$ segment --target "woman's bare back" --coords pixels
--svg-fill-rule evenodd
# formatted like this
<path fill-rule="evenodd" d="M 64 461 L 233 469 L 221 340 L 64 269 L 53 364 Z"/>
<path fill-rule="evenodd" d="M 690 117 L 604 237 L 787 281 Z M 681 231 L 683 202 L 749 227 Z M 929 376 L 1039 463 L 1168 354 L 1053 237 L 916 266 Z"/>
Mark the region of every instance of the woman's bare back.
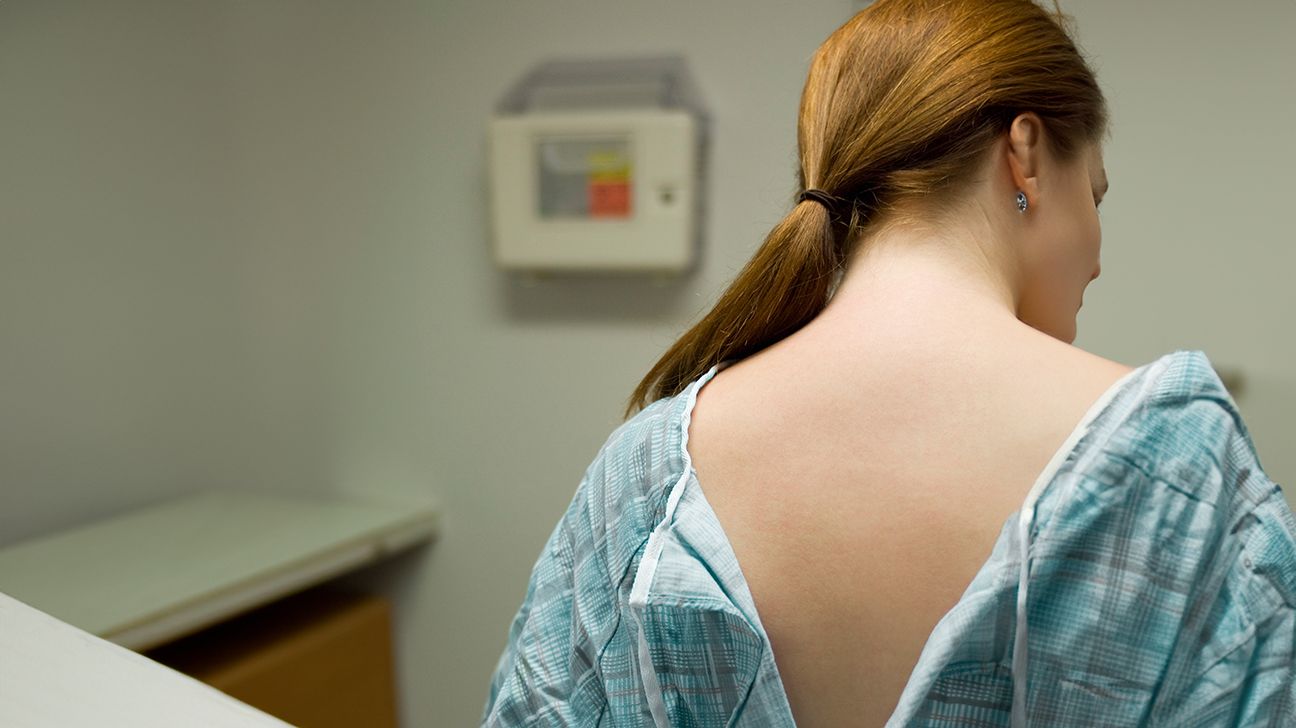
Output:
<path fill-rule="evenodd" d="M 1049 338 L 1028 336 L 985 352 L 926 357 L 910 352 L 876 357 L 876 363 L 835 361 L 813 346 L 777 345 L 722 370 L 700 390 L 692 417 L 688 446 L 701 488 L 728 537 L 751 590 L 799 726 L 882 725 L 891 714 L 926 641 L 939 619 L 955 604 L 987 558 L 1006 520 L 1020 505 L 1035 480 L 1093 403 L 1130 369 Z"/>

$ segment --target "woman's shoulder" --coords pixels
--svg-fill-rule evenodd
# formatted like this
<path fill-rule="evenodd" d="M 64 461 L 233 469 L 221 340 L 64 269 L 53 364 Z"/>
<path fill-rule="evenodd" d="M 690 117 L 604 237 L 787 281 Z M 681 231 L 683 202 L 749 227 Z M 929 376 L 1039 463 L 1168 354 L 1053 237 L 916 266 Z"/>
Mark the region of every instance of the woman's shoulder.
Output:
<path fill-rule="evenodd" d="M 1090 485 L 1081 488 L 1092 497 L 1088 505 L 1127 503 L 1160 538 L 1179 537 L 1203 559 L 1221 552 L 1223 543 L 1234 543 L 1236 549 L 1262 551 L 1271 562 L 1283 566 L 1269 569 L 1265 579 L 1287 605 L 1296 604 L 1296 521 L 1283 490 L 1265 472 L 1241 412 L 1205 351 L 1177 349 L 1133 370 L 1123 378 L 1106 411 L 1095 422 L 1090 442 L 1071 465 Z"/>
<path fill-rule="evenodd" d="M 1183 547 L 1199 553 L 1202 538 L 1236 539 L 1253 535 L 1243 526 L 1264 520 L 1260 534 L 1286 534 L 1293 571 L 1283 589 L 1296 588 L 1296 525 L 1282 489 L 1265 472 L 1241 412 L 1206 353 L 1199 350 L 1175 350 L 1121 374 L 1098 401 L 1076 433 L 1078 440 L 1061 465 L 1062 483 L 1041 503 L 1044 513 L 1062 517 L 1057 522 L 1073 524 L 1092 519 L 1096 528 L 1106 523 L 1139 521 L 1147 531 L 1166 539 L 1184 538 Z"/>
<path fill-rule="evenodd" d="M 1058 364 L 1077 372 L 1069 381 L 1088 381 L 1107 385 L 1103 401 L 1112 400 L 1106 408 L 1117 412 L 1104 412 L 1107 426 L 1128 425 L 1130 419 L 1147 434 L 1171 428 L 1180 438 L 1179 443 L 1195 438 L 1203 442 L 1218 442 L 1230 436 L 1239 437 L 1249 443 L 1250 436 L 1237 404 L 1207 354 L 1202 350 L 1178 349 L 1163 354 L 1148 362 L 1135 366 L 1108 359 L 1074 347 L 1068 347 L 1071 351 L 1057 358 Z M 1150 444 L 1160 446 L 1168 442 L 1152 437 Z"/>
<path fill-rule="evenodd" d="M 585 476 L 597 475 L 621 485 L 631 486 L 636 489 L 659 490 L 665 482 L 676 480 L 686 467 L 683 457 L 683 423 L 692 405 L 693 385 L 676 394 L 655 400 L 619 424 L 608 434 Z"/>
<path fill-rule="evenodd" d="M 1176 350 L 1136 369 L 1129 376 L 1132 426 L 1143 447 L 1163 462 L 1173 462 L 1179 458 L 1194 458 L 1206 452 L 1218 455 L 1214 462 L 1252 470 L 1259 469 L 1259 461 L 1247 425 L 1237 404 L 1205 352 L 1198 350 Z"/>
<path fill-rule="evenodd" d="M 690 404 L 691 386 L 683 392 L 654 401 L 612 429 L 588 464 L 569 509 L 568 518 L 578 514 L 590 536 L 612 552 L 608 556 L 614 562 L 625 563 L 642 544 L 647 535 L 662 518 L 671 488 L 687 470 L 683 444 L 683 426 Z"/>
<path fill-rule="evenodd" d="M 1199 350 L 1175 350 L 1134 368 L 1102 360 L 1108 377 L 1116 377 L 1101 401 L 1102 409 L 1089 425 L 1089 441 L 1109 453 L 1119 453 L 1121 459 L 1135 464 L 1146 473 L 1179 480 L 1204 481 L 1212 471 L 1261 471 L 1258 456 L 1242 414 L 1206 353 Z"/>
<path fill-rule="evenodd" d="M 1069 641 L 1068 660 L 1031 670 L 1060 670 L 1047 683 L 1101 682 L 1111 675 L 1122 675 L 1123 705 L 1150 701 L 1154 722 L 1175 725 L 1217 706 L 1280 693 L 1292 686 L 1292 670 L 1273 671 L 1261 690 L 1240 689 L 1258 676 L 1256 665 L 1292 665 L 1291 630 L 1296 621 L 1296 519 L 1280 487 L 1264 473 L 1234 401 L 1204 351 L 1180 350 L 1166 354 L 1125 374 L 1066 463 L 1037 514 L 1037 532 L 1031 545 L 1033 596 L 1059 607 L 1031 612 L 1031 631 Z M 1136 661 L 1125 659 L 1130 653 L 1147 657 Z"/>

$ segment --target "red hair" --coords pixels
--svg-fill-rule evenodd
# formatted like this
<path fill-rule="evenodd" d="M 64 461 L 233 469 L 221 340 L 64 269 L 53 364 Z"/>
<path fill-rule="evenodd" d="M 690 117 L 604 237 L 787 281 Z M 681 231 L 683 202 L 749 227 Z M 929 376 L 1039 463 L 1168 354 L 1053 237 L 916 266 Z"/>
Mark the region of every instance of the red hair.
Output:
<path fill-rule="evenodd" d="M 940 193 L 965 183 L 993 144 L 1020 112 L 1035 112 L 1041 118 L 1051 150 L 1064 162 L 1074 160 L 1086 144 L 1098 141 L 1107 130 L 1107 105 L 1093 74 L 1065 28 L 1066 16 L 1045 11 L 1031 0 L 878 0 L 833 32 L 815 53 L 801 98 L 798 122 L 799 182 L 801 189 L 816 188 L 846 202 L 839 216 L 813 200 L 795 204 L 705 316 L 666 351 L 635 389 L 627 406 L 626 417 L 653 400 L 676 394 L 718 362 L 746 357 L 792 334 L 822 311 L 861 231 L 897 203 L 915 198 L 941 199 Z"/>

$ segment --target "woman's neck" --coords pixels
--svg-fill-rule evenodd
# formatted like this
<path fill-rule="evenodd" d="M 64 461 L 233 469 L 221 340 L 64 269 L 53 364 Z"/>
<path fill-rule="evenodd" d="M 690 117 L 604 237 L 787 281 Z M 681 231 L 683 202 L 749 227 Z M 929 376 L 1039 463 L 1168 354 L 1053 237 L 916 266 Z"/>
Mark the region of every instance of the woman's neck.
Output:
<path fill-rule="evenodd" d="M 1013 284 L 1011 268 L 998 248 L 980 243 L 975 233 L 938 237 L 896 232 L 864 240 L 858 254 L 853 258 L 827 307 L 816 321 L 875 330 L 879 328 L 925 326 L 964 328 L 992 324 L 1021 324 L 1016 315 L 1017 293 Z"/>

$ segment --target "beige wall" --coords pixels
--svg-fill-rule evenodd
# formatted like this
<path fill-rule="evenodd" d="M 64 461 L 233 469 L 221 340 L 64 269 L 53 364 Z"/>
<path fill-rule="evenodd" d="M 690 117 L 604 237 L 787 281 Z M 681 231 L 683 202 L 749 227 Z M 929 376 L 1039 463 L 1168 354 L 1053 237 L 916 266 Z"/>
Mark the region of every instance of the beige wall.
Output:
<path fill-rule="evenodd" d="M 1114 135 L 1104 155 L 1112 187 L 1103 205 L 1103 274 L 1086 295 L 1078 345 L 1133 364 L 1177 348 L 1204 349 L 1216 366 L 1240 370 L 1247 381 L 1239 404 L 1250 427 L 1263 465 L 1276 480 L 1296 487 L 1296 338 L 1292 318 L 1296 313 L 1296 231 L 1292 200 L 1296 193 L 1296 98 L 1289 71 L 1296 67 L 1296 4 L 1286 0 L 1257 0 L 1229 4 L 1192 0 L 1185 2 L 1065 2 L 1078 20 L 1082 43 L 1093 56 L 1113 111 Z"/>
<path fill-rule="evenodd" d="M 221 486 L 350 493 L 383 497 L 433 493 L 444 505 L 444 535 L 434 547 L 364 577 L 397 596 L 404 715 L 409 726 L 472 724 L 537 552 L 645 368 L 715 296 L 786 209 L 795 185 L 794 111 L 813 49 L 851 12 L 851 2 L 521 2 L 116 2 L 0 2 L 0 544 L 200 486 Z M 1203 348 L 1218 365 L 1241 368 L 1251 387 L 1241 402 L 1266 467 L 1279 482 L 1296 479 L 1296 411 L 1292 207 L 1296 107 L 1282 70 L 1296 67 L 1296 5 L 1287 0 L 1237 2 L 1067 2 L 1112 101 L 1116 131 L 1105 155 L 1113 189 L 1103 207 L 1105 273 L 1086 296 L 1079 345 L 1134 365 L 1176 348 Z M 520 286 L 491 267 L 486 236 L 484 121 L 501 92 L 541 57 L 619 53 L 685 53 L 715 118 L 706 246 L 699 274 L 666 288 L 633 282 L 584 281 Z"/>
<path fill-rule="evenodd" d="M 235 233 L 225 123 L 223 41 L 211 33 L 216 14 L 195 5 L 78 2 L 0 2 L 0 542 L 7 542 L 174 493 L 236 480 L 255 443 L 241 430 L 250 388 L 256 386 L 238 297 L 244 249 Z"/>

